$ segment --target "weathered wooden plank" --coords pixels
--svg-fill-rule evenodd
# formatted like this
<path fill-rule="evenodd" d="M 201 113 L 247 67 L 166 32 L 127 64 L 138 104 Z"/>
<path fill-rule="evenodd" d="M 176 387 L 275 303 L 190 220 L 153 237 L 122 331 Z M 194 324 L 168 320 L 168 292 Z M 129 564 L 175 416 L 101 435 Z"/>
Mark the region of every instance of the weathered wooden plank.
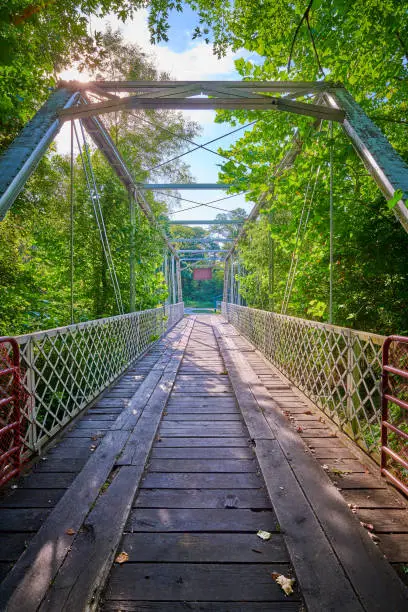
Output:
<path fill-rule="evenodd" d="M 16 561 L 24 550 L 32 537 L 32 533 L 0 533 L 0 562 L 5 562 Z"/>
<path fill-rule="evenodd" d="M 0 562 L 0 581 L 2 581 L 7 575 L 11 569 L 12 567 L 12 563 L 10 562 Z"/>
<path fill-rule="evenodd" d="M 63 473 L 43 472 L 45 473 L 37 472 L 33 472 L 20 480 L 18 486 L 22 489 L 43 489 L 68 488 L 72 483 L 77 475 L 76 473 L 72 472 Z"/>
<path fill-rule="evenodd" d="M 0 532 L 6 533 L 17 532 L 30 532 L 37 531 L 43 523 L 49 514 L 51 510 L 40 508 L 0 508 Z"/>
<path fill-rule="evenodd" d="M 152 509 L 136 508 L 131 511 L 125 531 L 136 532 L 167 531 L 180 532 L 209 531 L 214 532 L 219 531 L 238 532 L 251 531 L 256 533 L 260 528 L 272 532 L 277 530 L 277 521 L 275 515 L 271 509 L 254 512 L 248 509 L 232 509 L 226 508 L 218 509 L 179 509 Z"/>
<path fill-rule="evenodd" d="M 189 414 L 190 415 L 199 415 L 203 414 L 208 415 L 218 415 L 222 416 L 233 415 L 240 415 L 240 413 L 234 402 L 229 405 L 219 405 L 217 401 L 216 405 L 213 401 L 212 405 L 205 404 L 201 406 L 197 406 L 193 403 L 189 404 L 184 404 L 172 403 L 167 405 L 167 412 L 169 417 L 180 414 L 183 415 Z"/>
<path fill-rule="evenodd" d="M 357 460 L 347 459 L 339 459 L 335 460 L 328 458 L 324 459 L 316 459 L 321 465 L 328 466 L 325 468 L 328 473 L 336 475 L 346 475 L 351 472 L 358 473 L 366 473 L 367 470 L 363 464 Z"/>
<path fill-rule="evenodd" d="M 248 473 L 257 471 L 257 466 L 254 459 L 191 459 L 187 458 L 183 459 L 161 459 L 153 458 L 150 463 L 149 467 L 150 473 L 159 472 L 165 473 L 168 472 L 185 472 L 194 473 L 198 472 L 219 473 Z"/>
<path fill-rule="evenodd" d="M 89 429 L 94 429 L 96 428 L 100 430 L 108 430 L 112 425 L 111 421 L 102 420 L 94 419 L 81 419 L 76 426 L 76 430 Z"/>
<path fill-rule="evenodd" d="M 301 426 L 300 428 L 297 428 L 297 431 L 300 435 L 300 437 L 311 438 L 311 437 L 316 438 L 335 438 L 336 436 L 331 430 L 327 428 L 321 429 L 315 429 Z"/>
<path fill-rule="evenodd" d="M 228 488 L 245 489 L 258 488 L 263 485 L 261 478 L 254 473 L 246 474 L 194 473 L 195 474 L 183 473 L 174 473 L 170 474 L 166 473 L 148 473 L 142 484 L 142 488 L 160 488 L 175 489 L 179 488 L 184 489 L 191 488 L 230 489 Z"/>
<path fill-rule="evenodd" d="M 187 610 L 194 612 L 302 612 L 304 609 L 302 604 L 298 601 L 290 602 L 292 601 L 268 602 L 264 603 L 251 601 L 235 603 L 229 601 L 226 609 L 226 602 L 204 601 L 174 601 L 170 602 L 138 601 L 107 600 L 102 603 L 101 612 L 184 612 Z"/>
<path fill-rule="evenodd" d="M 56 505 L 56 504 L 65 493 L 65 489 L 20 489 L 13 491 L 13 493 L 2 500 L 1 508 L 51 508 Z"/>
<path fill-rule="evenodd" d="M 236 421 L 242 423 L 242 417 L 237 408 L 234 408 L 234 412 L 223 413 L 217 412 L 212 413 L 201 411 L 200 413 L 176 412 L 168 411 L 166 417 L 163 422 L 167 423 L 172 422 L 180 423 L 191 422 L 191 421 L 195 422 L 208 421 L 212 422 L 219 421 L 229 421 L 231 422 Z"/>
<path fill-rule="evenodd" d="M 96 427 L 92 429 L 80 429 L 76 428 L 70 431 L 66 434 L 65 439 L 68 440 L 72 439 L 79 438 L 91 439 L 96 437 L 103 438 L 105 435 L 107 430 Z"/>
<path fill-rule="evenodd" d="M 201 392 L 196 386 L 196 390 L 190 389 L 186 389 L 183 391 L 174 391 L 172 394 L 172 398 L 175 400 L 179 400 L 183 398 L 191 398 L 194 400 L 195 398 L 208 399 L 210 398 L 210 401 L 214 401 L 220 397 L 224 398 L 233 398 L 231 391 L 215 391 L 203 389 Z"/>
<path fill-rule="evenodd" d="M 163 562 L 240 563 L 289 563 L 289 558 L 282 534 L 273 533 L 271 539 L 266 542 L 261 540 L 255 534 L 235 533 L 232 538 L 230 533 L 218 533 L 215 538 L 213 533 L 161 533 L 137 533 L 127 534 L 123 537 L 120 548 L 128 553 L 130 562 Z"/>
<path fill-rule="evenodd" d="M 359 508 L 406 508 L 406 505 L 400 496 L 388 489 L 362 489 L 360 490 L 347 490 L 343 491 L 343 495 L 347 502 L 354 504 Z"/>
<path fill-rule="evenodd" d="M 80 458 L 62 458 L 46 457 L 45 460 L 38 463 L 34 469 L 35 473 L 53 472 L 55 473 L 72 472 L 78 473 L 82 468 L 85 464 L 88 458 L 92 452 L 91 447 L 87 453 L 86 457 Z"/>
<path fill-rule="evenodd" d="M 381 550 L 391 563 L 408 563 L 408 533 L 403 533 L 389 534 L 383 533 L 380 537 Z"/>
<path fill-rule="evenodd" d="M 181 408 L 183 407 L 188 408 L 212 408 L 215 406 L 219 409 L 230 407 L 236 408 L 237 404 L 235 398 L 224 398 L 226 397 L 218 398 L 215 403 L 214 398 L 210 398 L 202 397 L 204 398 L 192 397 L 179 397 L 175 399 L 171 396 L 168 404 L 169 408 L 174 408 L 172 407 Z"/>
<path fill-rule="evenodd" d="M 248 435 L 237 437 L 226 437 L 221 442 L 219 437 L 201 437 L 203 438 L 195 437 L 170 437 L 161 433 L 158 439 L 161 447 L 176 447 L 180 448 L 185 447 L 217 447 L 221 446 L 226 447 L 243 447 L 248 448 L 249 444 L 249 439 Z"/>
<path fill-rule="evenodd" d="M 284 601 L 286 597 L 281 589 L 271 577 L 272 571 L 288 575 L 290 569 L 287 564 L 195 564 L 171 563 L 167 564 L 157 563 L 127 563 L 120 567 L 115 566 L 111 573 L 107 589 L 107 595 L 110 599 L 123 600 L 183 601 L 187 600 L 200 601 L 208 601 L 208 598 L 224 602 L 235 601 Z M 299 599 L 297 591 L 292 598 Z"/>
<path fill-rule="evenodd" d="M 334 448 L 345 448 L 341 441 L 337 437 L 323 438 L 317 438 L 311 437 L 309 438 L 303 437 L 303 441 L 310 447 L 315 448 L 325 447 Z"/>
<path fill-rule="evenodd" d="M 178 413 L 167 413 L 163 421 L 164 424 L 175 423 L 182 425 L 187 425 L 191 423 L 199 423 L 230 422 L 228 423 L 237 422 L 242 423 L 242 416 L 235 408 L 236 412 L 227 414 L 209 413 L 203 410 L 200 414 Z"/>
<path fill-rule="evenodd" d="M 337 487 L 343 490 L 352 489 L 368 488 L 381 489 L 387 488 L 387 484 L 385 480 L 374 476 L 369 473 L 354 473 L 339 475 L 328 473 Z"/>
<path fill-rule="evenodd" d="M 242 424 L 232 424 L 228 426 L 214 425 L 202 425 L 195 427 L 193 425 L 176 427 L 166 426 L 163 423 L 160 428 L 160 436 L 173 437 L 217 437 L 221 438 L 228 437 L 244 436 L 246 433 L 245 428 L 240 425 Z"/>
<path fill-rule="evenodd" d="M 155 508 L 242 508 L 265 509 L 271 508 L 270 501 L 264 489 L 189 489 L 141 489 L 137 497 L 134 502 L 134 507 Z"/>
<path fill-rule="evenodd" d="M 366 523 L 373 525 L 376 533 L 386 532 L 395 533 L 408 533 L 408 513 L 402 509 L 390 509 L 385 512 L 381 509 L 371 508 L 358 509 L 358 515 L 359 519 Z"/>
<path fill-rule="evenodd" d="M 160 444 L 156 444 L 151 455 L 152 459 L 236 459 L 252 459 L 254 456 L 253 450 L 249 448 L 222 447 L 186 447 L 182 448 L 164 447 L 160 446 Z"/>
<path fill-rule="evenodd" d="M 86 435 L 88 436 L 77 438 L 69 438 L 68 439 L 66 435 L 61 442 L 50 450 L 47 456 L 53 456 L 63 450 L 67 450 L 68 451 L 75 448 L 86 448 L 88 451 L 91 446 L 98 445 L 101 441 L 102 438 L 100 437 L 93 440 L 91 435 Z"/>
<path fill-rule="evenodd" d="M 342 459 L 352 459 L 357 460 L 356 454 L 346 447 L 342 446 L 341 448 L 337 447 L 333 448 L 327 447 L 319 447 L 315 449 L 314 455 L 316 458 L 323 459 L 341 458 Z"/>

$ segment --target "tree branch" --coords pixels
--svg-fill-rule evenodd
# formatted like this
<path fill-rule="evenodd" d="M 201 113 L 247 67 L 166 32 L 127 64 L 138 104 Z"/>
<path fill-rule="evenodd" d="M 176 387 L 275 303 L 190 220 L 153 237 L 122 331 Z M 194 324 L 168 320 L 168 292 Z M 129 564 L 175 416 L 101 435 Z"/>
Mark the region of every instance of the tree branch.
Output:
<path fill-rule="evenodd" d="M 408 49 L 405 44 L 398 30 L 395 33 L 397 38 L 404 53 L 406 59 L 408 62 Z"/>
<path fill-rule="evenodd" d="M 313 2 L 313 0 L 309 0 L 309 3 L 296 29 L 291 45 L 288 63 L 287 68 L 288 74 L 290 70 L 290 65 L 292 60 L 292 56 L 294 48 L 300 29 L 302 25 L 305 20 L 308 20 L 308 16 L 312 6 Z"/>
<path fill-rule="evenodd" d="M 309 19 L 309 15 L 307 15 L 306 20 L 307 25 L 314 52 L 315 56 L 318 66 L 318 68 L 323 77 L 325 76 L 323 69 L 321 65 L 320 60 L 315 43 L 315 42 L 312 31 L 310 25 Z"/>

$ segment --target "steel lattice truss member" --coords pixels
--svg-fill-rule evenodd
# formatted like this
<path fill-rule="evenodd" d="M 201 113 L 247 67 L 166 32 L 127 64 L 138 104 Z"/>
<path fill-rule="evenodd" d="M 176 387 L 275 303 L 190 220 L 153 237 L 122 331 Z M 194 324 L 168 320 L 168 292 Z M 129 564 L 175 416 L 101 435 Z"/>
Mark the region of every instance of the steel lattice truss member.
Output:
<path fill-rule="evenodd" d="M 133 178 L 99 117 L 105 113 L 138 109 L 243 109 L 284 111 L 313 117 L 319 120 L 338 121 L 353 143 L 357 152 L 387 199 L 391 199 L 398 190 L 404 194 L 393 210 L 408 232 L 408 210 L 405 203 L 408 197 L 408 167 L 392 147 L 381 131 L 369 118 L 345 89 L 329 82 L 309 82 L 191 81 L 129 81 L 80 83 L 71 81 L 63 83 L 28 124 L 0 159 L 0 220 L 5 215 L 65 120 L 82 119 L 85 127 L 130 193 L 134 194 L 142 209 L 152 222 L 156 221 L 138 185 Z M 294 142 L 293 150 L 284 158 L 281 167 L 288 167 L 302 148 Z M 87 92 L 98 96 L 102 101 L 95 103 L 88 103 Z M 249 217 L 253 218 L 257 213 L 257 205 Z M 166 237 L 169 247 L 175 253 L 173 248 Z"/>

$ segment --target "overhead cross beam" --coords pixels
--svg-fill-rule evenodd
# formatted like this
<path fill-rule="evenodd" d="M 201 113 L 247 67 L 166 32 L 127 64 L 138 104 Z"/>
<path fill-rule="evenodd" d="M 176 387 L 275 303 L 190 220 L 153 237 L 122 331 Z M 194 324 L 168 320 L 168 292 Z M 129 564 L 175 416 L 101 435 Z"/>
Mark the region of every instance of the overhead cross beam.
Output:
<path fill-rule="evenodd" d="M 219 249 L 184 249 L 180 250 L 181 249 L 177 250 L 178 254 L 183 253 L 193 253 L 191 254 L 198 253 L 206 254 L 209 253 L 224 253 L 228 252 L 227 250 Z"/>
<path fill-rule="evenodd" d="M 291 100 L 287 97 L 272 97 L 267 88 L 261 89 L 261 85 L 257 82 L 247 83 L 244 88 L 238 88 L 227 82 L 194 82 L 184 85 L 172 81 L 165 89 L 160 82 L 155 84 L 153 91 L 146 92 L 144 87 L 139 94 L 125 97 L 111 96 L 107 100 L 90 104 L 83 104 L 71 109 L 61 109 L 59 115 L 62 120 L 75 119 L 125 110 L 149 110 L 153 109 L 182 110 L 217 110 L 221 109 L 278 110 L 323 119 L 342 122 L 346 116 L 343 110 L 324 105 Z M 101 83 L 80 84 L 68 82 L 64 83 L 64 87 L 78 87 L 101 90 Z M 304 93 L 308 93 L 306 87 Z"/>
<path fill-rule="evenodd" d="M 120 110 L 160 108 L 190 109 L 194 108 L 276 110 L 309 116 L 322 120 L 339 121 L 363 161 L 387 199 L 393 198 L 400 189 L 403 195 L 394 210 L 404 227 L 408 232 L 408 210 L 404 202 L 408 199 L 408 167 L 392 147 L 380 130 L 369 118 L 345 89 L 335 83 L 283 81 L 269 82 L 233 81 L 100 81 L 86 83 L 70 82 L 62 83 L 0 159 L 0 219 L 4 217 L 50 143 L 56 136 L 64 120 L 83 117 L 85 127 L 129 191 L 137 193 L 141 207 L 150 220 L 156 224 L 155 218 L 143 196 L 143 192 L 133 178 L 99 118 L 94 115 Z M 174 225 L 242 223 L 238 220 L 212 221 L 172 221 Z M 85 92 L 96 94 L 104 101 L 89 104 Z M 251 219 L 256 217 L 260 207 L 255 207 Z"/>
<path fill-rule="evenodd" d="M 236 224 L 241 225 L 246 221 L 243 219 L 233 219 L 219 220 L 213 219 L 211 220 L 170 220 L 169 223 L 171 225 L 225 225 Z"/>
<path fill-rule="evenodd" d="M 172 190 L 227 190 L 233 187 L 239 187 L 242 185 L 235 183 L 230 184 L 214 183 L 180 183 L 148 184 L 150 183 L 144 184 L 138 184 L 139 189 L 155 191 Z"/>

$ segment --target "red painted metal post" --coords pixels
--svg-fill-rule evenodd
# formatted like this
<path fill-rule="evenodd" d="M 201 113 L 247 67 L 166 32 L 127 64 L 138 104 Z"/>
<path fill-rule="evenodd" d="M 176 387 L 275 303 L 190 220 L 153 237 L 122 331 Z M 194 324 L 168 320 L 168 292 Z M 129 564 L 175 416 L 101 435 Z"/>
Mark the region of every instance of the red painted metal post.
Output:
<path fill-rule="evenodd" d="M 381 474 L 389 479 L 399 489 L 408 496 L 408 486 L 388 469 L 388 457 L 408 471 L 408 462 L 396 452 L 389 447 L 388 432 L 391 431 L 397 436 L 408 442 L 408 434 L 404 431 L 397 427 L 389 421 L 389 403 L 393 403 L 397 405 L 408 412 L 408 402 L 392 394 L 392 390 L 390 386 L 390 374 L 408 381 L 408 370 L 390 364 L 390 348 L 393 343 L 403 344 L 408 346 L 408 337 L 398 336 L 390 336 L 385 341 L 383 346 L 382 365 L 382 411 L 381 434 Z"/>
<path fill-rule="evenodd" d="M 20 359 L 19 346 L 14 338 L 4 337 L 0 339 L 0 487 L 12 478 L 19 474 L 21 466 L 21 456 L 22 442 L 20 429 L 21 423 L 21 398 Z"/>

